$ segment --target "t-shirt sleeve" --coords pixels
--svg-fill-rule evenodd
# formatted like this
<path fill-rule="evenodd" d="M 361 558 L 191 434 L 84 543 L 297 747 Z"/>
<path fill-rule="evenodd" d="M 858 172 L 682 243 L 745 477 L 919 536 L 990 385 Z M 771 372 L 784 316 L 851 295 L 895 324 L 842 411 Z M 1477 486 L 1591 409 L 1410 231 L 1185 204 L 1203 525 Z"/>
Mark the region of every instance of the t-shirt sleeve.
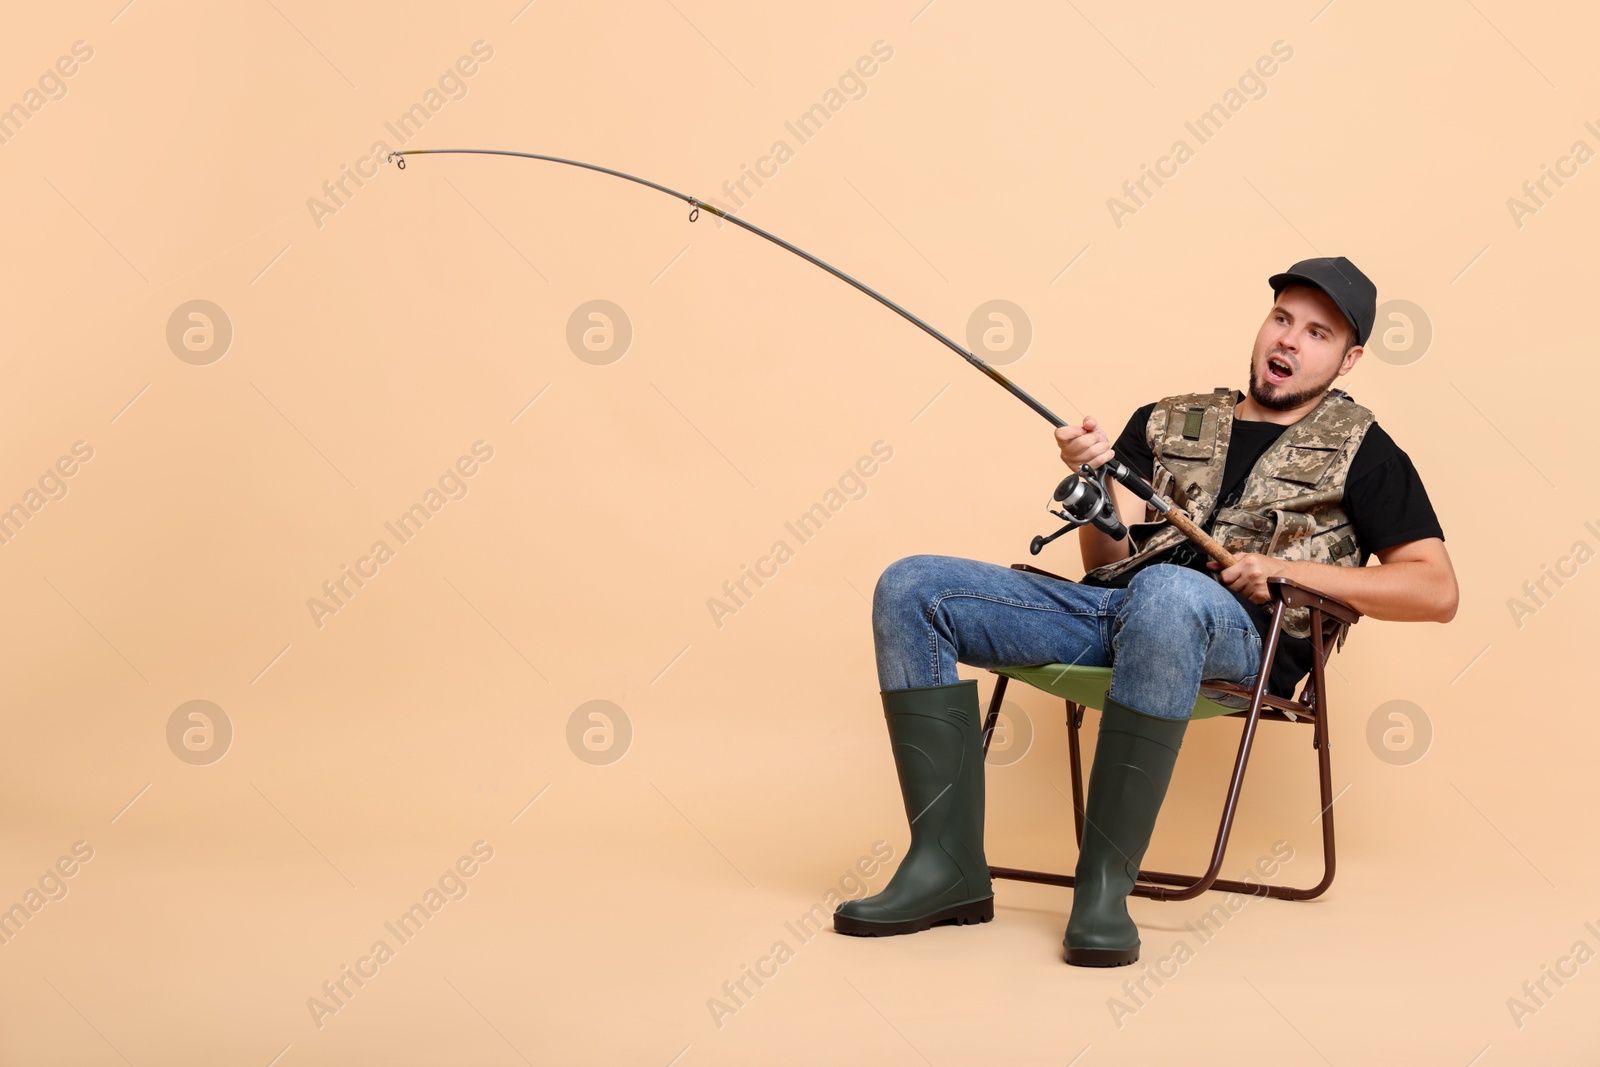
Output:
<path fill-rule="evenodd" d="M 1423 482 L 1409 457 L 1375 422 L 1369 427 L 1351 467 L 1345 490 L 1344 505 L 1351 517 L 1364 563 L 1369 555 L 1383 549 L 1428 537 L 1445 538 Z"/>
<path fill-rule="evenodd" d="M 1153 480 L 1153 457 L 1146 440 L 1147 424 L 1155 406 L 1153 402 L 1137 409 L 1130 418 L 1125 428 L 1112 444 L 1116 457 L 1147 482 Z"/>

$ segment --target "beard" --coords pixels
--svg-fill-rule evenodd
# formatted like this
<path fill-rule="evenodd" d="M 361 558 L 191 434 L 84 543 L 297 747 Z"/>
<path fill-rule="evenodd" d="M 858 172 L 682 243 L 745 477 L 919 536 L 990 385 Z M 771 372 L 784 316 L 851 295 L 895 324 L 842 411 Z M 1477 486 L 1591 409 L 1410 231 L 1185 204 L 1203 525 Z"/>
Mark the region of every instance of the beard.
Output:
<path fill-rule="evenodd" d="M 1254 402 L 1264 408 L 1276 411 L 1291 410 L 1323 395 L 1338 375 L 1337 369 L 1323 382 L 1310 385 L 1298 384 L 1299 372 L 1282 386 L 1276 386 L 1257 375 L 1255 360 L 1252 356 L 1249 371 L 1249 393 Z"/>

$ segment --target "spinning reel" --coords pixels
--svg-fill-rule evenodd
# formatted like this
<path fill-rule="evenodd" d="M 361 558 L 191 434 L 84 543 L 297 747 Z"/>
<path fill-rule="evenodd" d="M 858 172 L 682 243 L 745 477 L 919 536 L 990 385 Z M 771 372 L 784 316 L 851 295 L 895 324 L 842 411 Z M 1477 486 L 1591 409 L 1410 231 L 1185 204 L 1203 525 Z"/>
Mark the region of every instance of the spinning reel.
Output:
<path fill-rule="evenodd" d="M 1119 519 L 1110 490 L 1104 478 L 1108 473 L 1166 515 L 1171 506 L 1123 464 L 1113 460 L 1096 469 L 1085 463 L 1058 485 L 1053 494 L 1053 501 L 1061 505 L 1059 509 L 1047 507 L 1051 514 L 1067 521 L 1066 525 L 1047 537 L 1042 535 L 1034 537 L 1030 545 L 1030 554 L 1037 555 L 1046 544 L 1079 527 L 1093 525 L 1115 540 L 1121 541 L 1127 534 L 1127 529 Z"/>

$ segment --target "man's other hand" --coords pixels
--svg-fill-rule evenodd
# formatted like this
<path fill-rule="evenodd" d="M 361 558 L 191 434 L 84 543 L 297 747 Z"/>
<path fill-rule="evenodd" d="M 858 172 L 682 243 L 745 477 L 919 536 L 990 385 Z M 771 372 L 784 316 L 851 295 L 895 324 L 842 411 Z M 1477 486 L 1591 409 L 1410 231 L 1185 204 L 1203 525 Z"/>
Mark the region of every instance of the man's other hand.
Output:
<path fill-rule="evenodd" d="M 1275 575 L 1288 577 L 1287 570 L 1280 565 L 1282 561 L 1257 553 L 1245 553 L 1236 557 L 1236 564 L 1223 570 L 1217 560 L 1207 560 L 1206 567 L 1214 572 L 1220 570 L 1219 579 L 1229 590 L 1246 597 L 1254 603 L 1265 605 L 1270 599 L 1267 587 L 1267 578 Z"/>

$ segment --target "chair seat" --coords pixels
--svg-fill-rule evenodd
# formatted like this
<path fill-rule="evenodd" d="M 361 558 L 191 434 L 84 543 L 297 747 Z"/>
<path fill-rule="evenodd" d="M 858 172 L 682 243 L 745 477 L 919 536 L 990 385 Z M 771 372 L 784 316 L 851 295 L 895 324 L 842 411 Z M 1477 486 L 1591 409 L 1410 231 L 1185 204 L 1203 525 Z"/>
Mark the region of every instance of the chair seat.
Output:
<path fill-rule="evenodd" d="M 1112 667 L 1059 664 L 992 668 L 993 673 L 1001 674 L 1085 707 L 1102 710 L 1110 686 Z M 1238 714 L 1249 707 L 1251 689 L 1228 682 L 1213 680 L 1203 683 L 1191 714 L 1191 720 Z M 1289 711 L 1294 718 L 1308 718 L 1308 708 L 1295 701 L 1288 701 L 1268 695 L 1264 696 L 1263 706 Z M 1220 701 L 1206 696 L 1207 691 L 1221 697 Z"/>

